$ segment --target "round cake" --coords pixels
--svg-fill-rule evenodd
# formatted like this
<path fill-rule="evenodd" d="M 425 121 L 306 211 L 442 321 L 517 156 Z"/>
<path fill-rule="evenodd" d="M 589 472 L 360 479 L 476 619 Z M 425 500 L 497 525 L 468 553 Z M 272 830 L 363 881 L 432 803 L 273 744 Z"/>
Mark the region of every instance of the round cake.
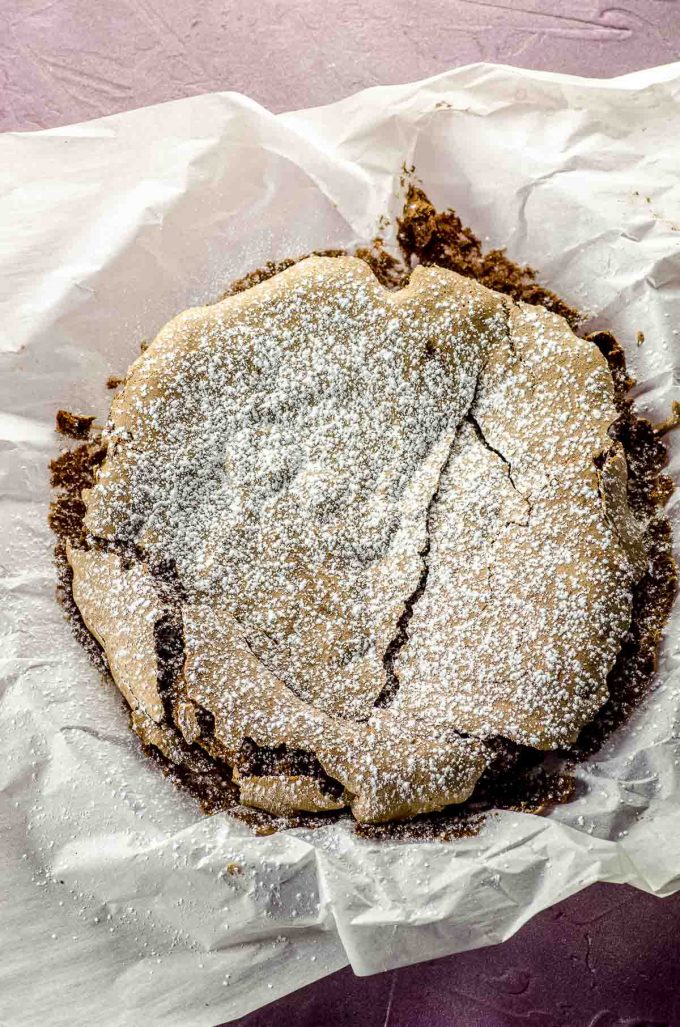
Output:
<path fill-rule="evenodd" d="M 632 590 L 645 569 L 644 522 L 628 508 L 626 454 L 609 433 L 617 418 L 611 370 L 595 344 L 577 337 L 559 315 L 511 299 L 441 267 L 415 267 L 405 288 L 388 290 L 360 258 L 311 257 L 219 303 L 186 311 L 167 324 L 131 368 L 114 399 L 94 486 L 83 493 L 85 535 L 68 546 L 73 596 L 86 625 L 102 646 L 113 678 L 131 708 L 134 730 L 174 763 L 206 773 L 217 765 L 233 780 L 243 804 L 280 814 L 350 808 L 357 821 L 377 822 L 411 816 L 465 801 L 494 757 L 499 738 L 545 751 L 571 743 L 608 698 L 607 679 L 631 622 Z"/>

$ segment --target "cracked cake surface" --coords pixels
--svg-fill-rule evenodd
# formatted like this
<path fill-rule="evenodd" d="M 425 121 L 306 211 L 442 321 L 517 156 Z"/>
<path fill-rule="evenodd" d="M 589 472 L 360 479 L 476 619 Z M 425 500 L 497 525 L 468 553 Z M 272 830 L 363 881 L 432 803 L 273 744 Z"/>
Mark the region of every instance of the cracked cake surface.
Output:
<path fill-rule="evenodd" d="M 492 762 L 498 737 L 545 750 L 570 744 L 608 698 L 607 679 L 630 623 L 633 589 L 645 568 L 644 519 L 628 508 L 626 456 L 611 432 L 618 417 L 611 371 L 596 345 L 576 337 L 561 316 L 500 294 L 441 267 L 417 267 L 402 290 L 386 290 L 363 260 L 337 256 L 307 258 L 269 279 L 211 306 L 187 311 L 169 323 L 131 368 L 111 408 L 103 459 L 83 497 L 85 535 L 68 544 L 75 603 L 106 655 L 113 678 L 130 705 L 136 732 L 174 763 L 201 771 L 210 762 L 229 769 L 243 803 L 278 813 L 350 809 L 359 821 L 378 822 L 435 810 L 465 800 Z M 178 641 L 171 674 L 160 674 L 158 652 L 165 636 Z M 274 757 L 243 763 L 244 746 Z"/>

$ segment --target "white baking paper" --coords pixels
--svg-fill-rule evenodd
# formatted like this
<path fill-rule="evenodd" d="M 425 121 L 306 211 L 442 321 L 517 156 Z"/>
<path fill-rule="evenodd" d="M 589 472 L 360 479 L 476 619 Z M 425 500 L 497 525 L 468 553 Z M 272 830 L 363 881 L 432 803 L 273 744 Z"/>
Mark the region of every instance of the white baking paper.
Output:
<path fill-rule="evenodd" d="M 74 126 L 0 138 L 0 666 L 0 894 L 0 1022 L 23 1025 L 208 1027 L 237 1017 L 346 964 L 363 975 L 504 940 L 537 912 L 595 881 L 626 882 L 663 896 L 680 888 L 680 607 L 665 638 L 656 690 L 624 729 L 580 771 L 588 794 L 544 818 L 505 812 L 489 820 L 479 836 L 449 843 L 373 842 L 357 839 L 349 823 L 259 837 L 224 814 L 206 819 L 141 756 L 116 691 L 102 682 L 72 637 L 54 597 L 46 465 L 61 445 L 51 430 L 58 406 L 105 415 L 107 375 L 123 372 L 147 339 L 175 312 L 215 297 L 228 281 L 270 259 L 367 241 L 377 232 L 380 216 L 400 210 L 402 167 L 412 165 L 436 205 L 453 206 L 487 243 L 539 268 L 542 281 L 621 337 L 638 382 L 641 409 L 661 419 L 680 394 L 680 75 L 679 64 L 607 81 L 586 80 L 485 65 L 464 68 L 412 85 L 372 89 L 331 106 L 276 117 L 243 96 L 227 93 L 201 96 Z M 676 523 L 680 496 L 668 504 Z M 670 469 L 680 471 L 678 444 Z"/>

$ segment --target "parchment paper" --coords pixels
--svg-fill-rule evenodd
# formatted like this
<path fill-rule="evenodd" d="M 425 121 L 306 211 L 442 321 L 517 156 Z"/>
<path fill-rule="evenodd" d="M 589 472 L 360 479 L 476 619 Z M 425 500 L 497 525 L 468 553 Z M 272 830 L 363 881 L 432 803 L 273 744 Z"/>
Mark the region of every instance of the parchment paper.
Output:
<path fill-rule="evenodd" d="M 680 607 L 667 632 L 655 691 L 624 729 L 580 771 L 588 794 L 544 818 L 505 812 L 489 820 L 479 836 L 450 843 L 380 843 L 358 840 L 348 823 L 259 837 L 225 815 L 206 818 L 141 756 L 115 689 L 104 685 L 72 637 L 54 600 L 46 464 L 60 444 L 51 431 L 57 406 L 104 415 L 110 398 L 103 384 L 108 375 L 123 372 L 139 348 L 174 312 L 217 296 L 226 282 L 271 258 L 366 241 L 376 233 L 380 216 L 401 208 L 401 166 L 412 164 L 437 206 L 452 205 L 485 241 L 540 269 L 542 281 L 620 336 L 640 383 L 636 390 L 642 410 L 661 419 L 680 391 L 680 64 L 607 81 L 585 80 L 484 65 L 463 68 L 417 84 L 369 90 L 329 107 L 275 117 L 240 94 L 211 94 L 65 128 L 0 138 L 0 552 L 2 587 L 0 610 L 0 872 L 2 876 L 0 1020 L 8 1024 L 211 1026 L 235 1017 L 347 964 L 363 975 L 505 939 L 536 912 L 595 881 L 626 882 L 662 896 L 680 888 Z M 680 495 L 668 506 L 676 524 Z M 670 470 L 680 472 L 677 443 Z"/>

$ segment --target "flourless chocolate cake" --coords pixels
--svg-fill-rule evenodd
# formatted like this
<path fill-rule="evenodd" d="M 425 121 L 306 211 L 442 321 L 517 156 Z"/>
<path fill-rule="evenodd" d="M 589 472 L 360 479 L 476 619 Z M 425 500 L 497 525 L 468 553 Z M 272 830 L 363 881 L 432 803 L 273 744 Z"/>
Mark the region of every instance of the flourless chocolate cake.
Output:
<path fill-rule="evenodd" d="M 653 672 L 655 648 L 676 588 L 668 525 L 661 511 L 672 486 L 662 472 L 666 452 L 653 427 L 632 412 L 621 349 L 607 333 L 580 339 L 577 314 L 499 251 L 486 254 L 453 212 L 436 213 L 421 191 L 411 188 L 400 224 L 401 261 L 376 244 L 351 256 L 335 251 L 274 265 L 236 282 L 218 303 L 184 312 L 167 324 L 119 382 L 105 431 L 52 462 L 53 485 L 64 490 L 51 509 L 62 576 L 61 595 L 82 637 L 128 701 L 134 729 L 147 747 L 211 808 L 251 809 L 260 829 L 351 812 L 364 832 L 384 832 L 380 824 L 417 817 L 424 829 L 444 835 L 477 811 L 499 805 L 539 808 L 570 794 L 568 774 L 546 770 L 546 753 L 572 759 L 593 749 L 643 695 Z M 79 438 L 90 430 L 89 419 L 61 412 L 61 430 Z"/>

